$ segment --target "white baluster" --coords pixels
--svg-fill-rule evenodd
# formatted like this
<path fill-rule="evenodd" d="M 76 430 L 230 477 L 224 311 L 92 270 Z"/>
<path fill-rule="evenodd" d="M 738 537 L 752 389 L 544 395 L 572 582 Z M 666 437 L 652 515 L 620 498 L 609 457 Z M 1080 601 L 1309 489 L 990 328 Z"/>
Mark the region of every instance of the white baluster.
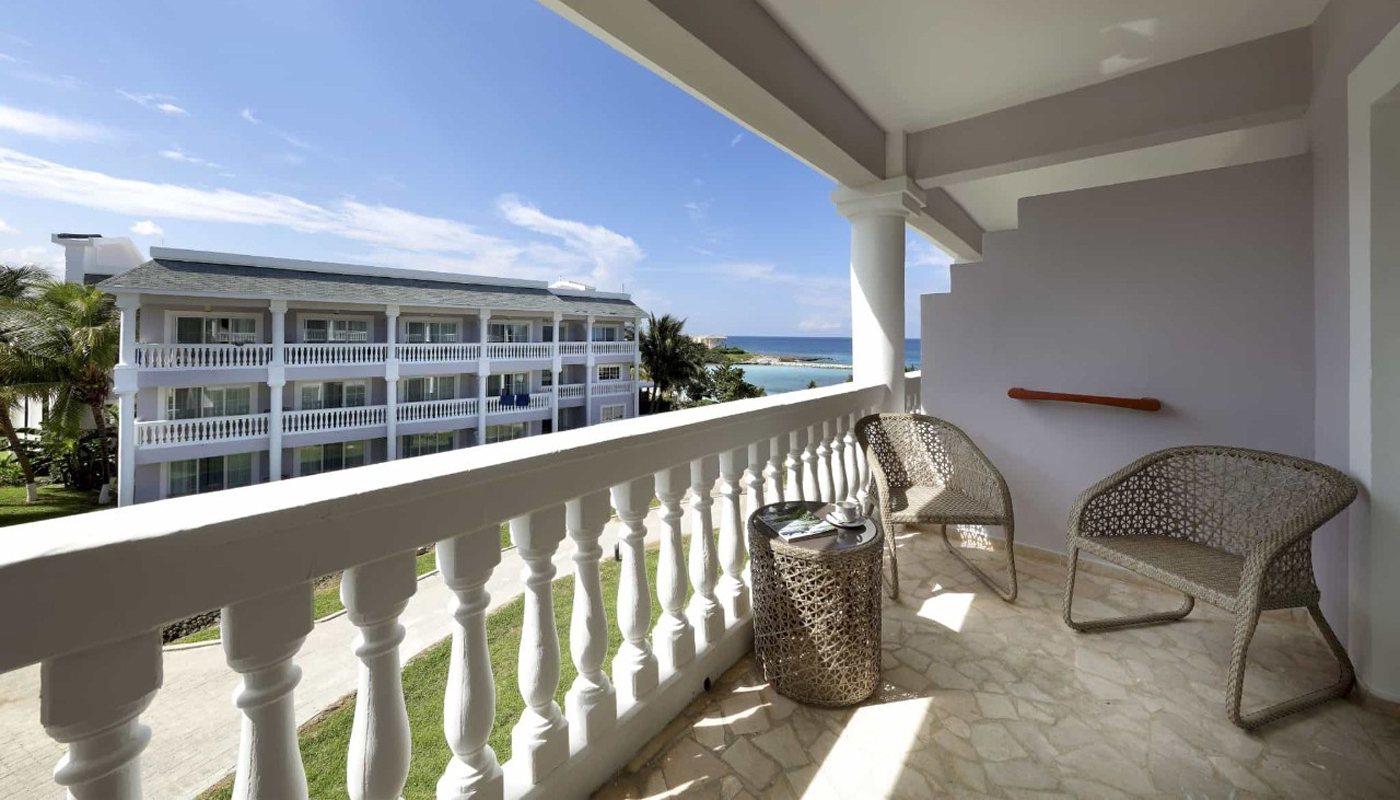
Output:
<path fill-rule="evenodd" d="M 769 441 L 769 453 L 768 460 L 763 469 L 764 487 L 764 497 L 770 503 L 784 502 L 782 463 L 785 437 L 772 437 Z"/>
<path fill-rule="evenodd" d="M 234 693 L 234 704 L 242 713 L 240 743 L 232 796 L 237 800 L 263 797 L 296 799 L 309 797 L 306 778 L 298 746 L 293 694 L 303 672 L 292 660 L 313 627 L 312 586 L 309 581 L 262 597 L 226 606 L 221 613 L 222 643 L 228 665 L 242 676 L 241 686 Z"/>
<path fill-rule="evenodd" d="M 833 502 L 846 501 L 848 494 L 848 482 L 845 459 L 845 433 L 847 426 L 847 415 L 841 415 L 829 423 L 832 435 L 831 442 L 831 467 L 833 483 Z"/>
<path fill-rule="evenodd" d="M 719 456 L 720 484 L 720 509 L 719 556 L 723 574 L 718 583 L 716 592 L 724 612 L 726 624 L 731 626 L 750 615 L 750 597 L 741 573 L 747 556 L 744 538 L 740 480 L 747 462 L 748 447 L 738 449 L 721 452 Z"/>
<path fill-rule="evenodd" d="M 651 614 L 644 550 L 645 524 L 653 489 L 652 475 L 613 486 L 610 497 L 622 523 L 620 546 L 622 561 L 618 595 L 618 622 L 623 638 L 613 662 L 613 680 L 620 696 L 635 700 L 645 697 L 656 688 L 658 681 L 658 662 L 646 637 Z"/>
<path fill-rule="evenodd" d="M 688 612 L 692 622 L 706 644 L 713 644 L 721 638 L 724 628 L 723 610 L 714 594 L 717 577 L 717 559 L 715 549 L 711 493 L 718 475 L 717 458 L 711 456 L 691 461 L 691 534 L 689 572 L 694 591 Z"/>
<path fill-rule="evenodd" d="M 830 423 L 823 422 L 812 428 L 817 438 L 817 443 L 815 455 L 820 498 L 823 502 L 828 503 L 834 502 L 835 498 L 834 489 L 834 480 L 831 459 L 830 432 Z"/>
<path fill-rule="evenodd" d="M 452 619 L 452 636 L 448 676 L 444 700 L 444 733 L 453 755 L 437 785 L 437 797 L 441 800 L 466 800 L 470 798 L 501 798 L 503 794 L 503 775 L 495 753 L 488 743 L 495 712 L 495 686 L 492 674 L 484 613 L 491 599 L 485 588 L 493 570 L 501 561 L 497 524 L 493 524 L 474 532 L 437 543 L 437 564 L 452 596 L 448 603 Z"/>
<path fill-rule="evenodd" d="M 531 785 L 538 783 L 569 758 L 568 724 L 554 698 L 560 680 L 561 658 L 553 608 L 552 581 L 556 571 L 551 558 L 565 534 L 565 507 L 556 505 L 510 520 L 510 534 L 524 563 L 521 575 L 525 586 L 525 605 L 518 662 L 518 686 L 526 707 L 512 730 L 513 764 L 522 764 Z"/>
<path fill-rule="evenodd" d="M 150 741 L 151 730 L 139 722 L 139 714 L 147 708 L 163 681 L 160 631 L 151 632 L 45 661 L 41 666 L 40 715 L 42 724 L 51 738 L 70 747 L 58 761 L 53 774 L 55 782 L 67 789 L 67 797 L 77 800 L 134 800 L 141 796 L 139 756 Z"/>
<path fill-rule="evenodd" d="M 602 552 L 598 540 L 611 515 L 608 493 L 603 491 L 569 501 L 566 507 L 568 533 L 575 543 L 575 589 L 570 632 L 571 651 L 577 674 L 565 701 L 571 737 L 571 750 L 576 753 L 589 745 L 603 742 L 614 728 L 616 721 L 616 694 L 611 682 L 602 668 L 608 645 L 607 621 L 600 579 L 599 563 Z"/>
<path fill-rule="evenodd" d="M 821 492 L 818 477 L 816 446 L 820 431 L 819 427 L 808 427 L 806 431 L 805 447 L 800 454 L 803 466 L 802 482 L 803 492 L 803 499 L 810 501 L 818 501 L 822 500 Z"/>
<path fill-rule="evenodd" d="M 743 476 L 746 498 L 745 520 L 767 502 L 774 502 L 770 499 L 765 499 L 765 472 L 769 464 L 769 440 L 762 440 L 749 445 L 747 449 L 747 468 Z M 741 527 L 741 538 L 747 538 L 745 529 Z"/>
<path fill-rule="evenodd" d="M 669 674 L 692 660 L 696 652 L 694 630 L 683 609 L 687 587 L 685 554 L 682 543 L 681 521 L 682 517 L 681 501 L 690 485 L 690 468 L 688 464 L 656 472 L 656 494 L 661 503 L 661 546 L 657 574 L 657 591 L 663 610 L 653 633 L 653 640 L 660 664 Z"/>
<path fill-rule="evenodd" d="M 802 464 L 801 457 L 803 453 L 804 430 L 798 430 L 788 433 L 789 447 L 785 461 L 786 481 L 784 496 L 786 501 L 801 501 L 805 499 L 802 478 Z"/>
<path fill-rule="evenodd" d="M 347 762 L 347 790 L 352 800 L 388 800 L 400 797 L 408 773 L 410 757 L 410 734 L 402 687 L 398 647 L 406 633 L 398 619 L 416 589 L 415 558 L 411 550 L 344 571 L 340 594 L 349 619 L 359 630 L 354 653 L 360 659 L 358 690 Z"/>
<path fill-rule="evenodd" d="M 856 500 L 864 509 L 869 501 L 869 466 L 864 451 L 859 447 L 855 447 L 857 471 L 859 476 L 858 488 L 856 492 Z"/>

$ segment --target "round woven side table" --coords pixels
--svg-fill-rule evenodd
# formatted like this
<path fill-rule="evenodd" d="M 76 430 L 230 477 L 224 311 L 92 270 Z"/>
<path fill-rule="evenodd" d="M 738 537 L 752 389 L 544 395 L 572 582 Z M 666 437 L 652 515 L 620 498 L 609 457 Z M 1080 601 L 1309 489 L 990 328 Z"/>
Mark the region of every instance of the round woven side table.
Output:
<path fill-rule="evenodd" d="M 779 693 L 800 702 L 820 706 L 845 706 L 867 699 L 880 684 L 881 624 L 882 534 L 875 520 L 867 520 L 864 526 L 795 542 L 784 541 L 760 517 L 768 510 L 806 508 L 821 515 L 828 506 L 819 502 L 770 504 L 751 514 L 748 524 L 754 611 L 755 655 L 765 677 Z"/>

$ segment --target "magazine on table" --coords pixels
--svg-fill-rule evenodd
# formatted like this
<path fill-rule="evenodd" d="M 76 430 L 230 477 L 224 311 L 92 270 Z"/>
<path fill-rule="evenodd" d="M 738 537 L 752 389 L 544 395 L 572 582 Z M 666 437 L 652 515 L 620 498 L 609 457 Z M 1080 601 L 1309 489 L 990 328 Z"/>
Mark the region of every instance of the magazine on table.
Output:
<path fill-rule="evenodd" d="M 784 541 L 789 542 L 807 539 L 832 533 L 838 528 L 805 505 L 797 503 L 789 503 L 771 507 L 760 512 L 759 519 Z"/>

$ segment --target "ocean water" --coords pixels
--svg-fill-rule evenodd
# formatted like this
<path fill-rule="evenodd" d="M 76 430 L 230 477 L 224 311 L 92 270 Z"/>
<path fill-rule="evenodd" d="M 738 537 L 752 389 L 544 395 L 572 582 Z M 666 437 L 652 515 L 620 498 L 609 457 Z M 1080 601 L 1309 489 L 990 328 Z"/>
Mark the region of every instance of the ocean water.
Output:
<path fill-rule="evenodd" d="M 849 365 L 853 362 L 852 341 L 849 337 L 786 337 L 764 336 L 730 336 L 725 344 L 758 354 L 815 357 L 823 363 Z M 818 387 L 846 382 L 851 370 L 800 366 L 778 366 L 744 365 L 746 380 L 765 389 L 769 395 L 809 388 L 810 381 L 816 381 Z M 905 345 L 905 363 L 917 368 L 921 365 L 919 339 L 907 339 Z"/>

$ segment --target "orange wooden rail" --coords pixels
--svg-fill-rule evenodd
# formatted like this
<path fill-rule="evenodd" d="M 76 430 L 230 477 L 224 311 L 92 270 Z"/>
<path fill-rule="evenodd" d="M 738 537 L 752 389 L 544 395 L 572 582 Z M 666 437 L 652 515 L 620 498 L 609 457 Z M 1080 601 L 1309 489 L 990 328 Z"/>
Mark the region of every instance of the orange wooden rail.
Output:
<path fill-rule="evenodd" d="M 1008 397 L 1013 399 L 1073 402 L 1109 406 L 1152 412 L 1160 411 L 1162 404 L 1157 398 L 1129 398 L 1061 393 L 1030 390 L 1018 387 L 1014 387 L 1008 390 Z"/>

